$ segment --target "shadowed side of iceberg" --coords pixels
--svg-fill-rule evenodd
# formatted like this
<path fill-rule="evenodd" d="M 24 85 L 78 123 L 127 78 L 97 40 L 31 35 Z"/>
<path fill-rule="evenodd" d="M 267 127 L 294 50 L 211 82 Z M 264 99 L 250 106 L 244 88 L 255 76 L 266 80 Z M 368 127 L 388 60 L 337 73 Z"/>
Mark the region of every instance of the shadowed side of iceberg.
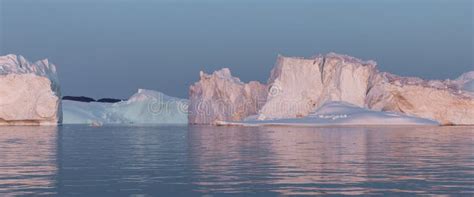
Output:
<path fill-rule="evenodd" d="M 152 125 L 157 124 L 187 124 L 187 113 L 188 101 L 185 99 L 181 99 L 168 96 L 160 92 L 149 90 L 139 89 L 138 92 L 125 101 L 114 103 L 90 102 L 90 103 L 74 101 L 63 101 L 63 105 L 64 119 L 63 124 L 89 124 L 93 125 L 114 124 L 133 124 L 144 125 L 148 124 Z"/>

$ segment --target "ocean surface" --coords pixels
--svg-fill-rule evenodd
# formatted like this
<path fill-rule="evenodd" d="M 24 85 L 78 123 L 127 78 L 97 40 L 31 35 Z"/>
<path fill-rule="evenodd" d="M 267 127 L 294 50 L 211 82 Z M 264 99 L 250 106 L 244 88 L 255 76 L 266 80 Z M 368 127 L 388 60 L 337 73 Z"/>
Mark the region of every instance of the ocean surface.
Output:
<path fill-rule="evenodd" d="M 474 127 L 340 127 L 336 128 L 278 127 L 233 127 L 181 126 L 140 127 L 106 126 L 97 128 L 86 126 L 61 126 L 57 127 L 0 127 L 0 196 L 34 195 L 39 196 L 196 196 L 303 195 L 403 195 L 424 194 L 474 196 Z"/>

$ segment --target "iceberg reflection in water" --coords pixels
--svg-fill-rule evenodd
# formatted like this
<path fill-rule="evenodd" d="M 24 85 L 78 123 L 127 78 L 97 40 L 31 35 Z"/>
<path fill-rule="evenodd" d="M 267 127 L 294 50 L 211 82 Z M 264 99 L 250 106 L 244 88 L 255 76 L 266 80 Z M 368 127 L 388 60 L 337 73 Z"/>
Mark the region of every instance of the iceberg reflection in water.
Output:
<path fill-rule="evenodd" d="M 35 194 L 50 195 L 55 194 L 56 189 L 55 180 L 57 173 L 57 133 L 58 128 L 54 126 L 5 126 L 0 128 L 0 197 L 6 194 L 17 195 L 31 195 Z"/>
<path fill-rule="evenodd" d="M 190 134 L 193 150 L 192 157 L 197 160 L 198 166 L 197 172 L 202 175 L 195 184 L 204 192 L 258 192 L 265 191 L 291 195 L 296 194 L 312 195 L 317 194 L 380 194 L 431 193 L 437 194 L 450 193 L 474 193 L 474 133 L 471 128 L 453 127 L 406 127 L 364 128 L 360 127 L 344 128 L 297 128 L 287 127 L 233 128 L 223 129 L 212 127 L 193 128 Z"/>
<path fill-rule="evenodd" d="M 16 195 L 27 194 L 68 196 L 73 195 L 85 196 L 170 195 L 239 194 L 243 195 L 344 194 L 391 194 L 395 195 L 410 194 L 455 194 L 474 195 L 474 132 L 472 127 L 340 127 L 336 128 L 282 127 L 220 127 L 198 126 L 124 127 L 115 126 L 94 128 L 83 126 L 63 126 L 57 128 L 37 127 L 0 127 L 0 194 Z"/>

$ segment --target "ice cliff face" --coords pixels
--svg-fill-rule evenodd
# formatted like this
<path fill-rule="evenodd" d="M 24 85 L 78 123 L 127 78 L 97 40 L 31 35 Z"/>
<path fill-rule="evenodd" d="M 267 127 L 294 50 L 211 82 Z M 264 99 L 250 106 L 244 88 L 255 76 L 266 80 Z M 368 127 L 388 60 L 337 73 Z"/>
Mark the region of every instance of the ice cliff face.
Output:
<path fill-rule="evenodd" d="M 28 61 L 22 56 L 10 55 L 0 56 L 0 125 L 55 125 L 61 122 L 62 117 L 61 110 L 61 95 L 59 81 L 57 75 L 55 66 L 47 61 L 49 60 L 43 60 L 32 63 Z"/>
<path fill-rule="evenodd" d="M 304 117 L 328 101 L 342 101 L 363 107 L 369 78 L 375 71 L 375 62 L 371 61 L 366 62 L 358 59 L 343 55 L 331 53 L 325 56 L 319 56 L 309 59 L 279 56 L 275 67 L 272 71 L 269 81 L 270 87 L 267 101 L 258 115 L 258 120 L 263 120 Z"/>
<path fill-rule="evenodd" d="M 248 83 L 241 82 L 238 78 L 232 77 L 229 69 L 225 68 L 208 75 L 202 72 L 200 74 L 200 80 L 190 87 L 189 94 L 190 103 L 188 119 L 190 124 L 212 124 L 216 121 L 239 121 L 248 116 L 255 115 L 260 108 L 259 103 L 265 101 L 267 95 L 266 86 L 258 82 L 253 81 Z"/>
<path fill-rule="evenodd" d="M 168 96 L 160 92 L 149 90 L 139 89 L 137 93 L 130 97 L 127 101 L 123 101 L 115 103 L 87 102 L 64 100 L 63 105 L 64 119 L 63 124 L 90 124 L 94 125 L 113 124 L 187 124 L 187 113 L 188 101 L 185 99 L 181 99 Z"/>
<path fill-rule="evenodd" d="M 379 73 L 373 77 L 370 83 L 370 89 L 366 98 L 366 106 L 375 110 L 400 112 L 409 115 L 436 120 L 442 124 L 447 125 L 454 124 L 458 125 L 467 124 L 474 124 L 474 98 L 471 94 L 462 89 L 469 80 L 467 76 L 454 81 L 438 81 L 436 80 L 428 81 L 412 77 L 401 77 L 387 73 Z"/>

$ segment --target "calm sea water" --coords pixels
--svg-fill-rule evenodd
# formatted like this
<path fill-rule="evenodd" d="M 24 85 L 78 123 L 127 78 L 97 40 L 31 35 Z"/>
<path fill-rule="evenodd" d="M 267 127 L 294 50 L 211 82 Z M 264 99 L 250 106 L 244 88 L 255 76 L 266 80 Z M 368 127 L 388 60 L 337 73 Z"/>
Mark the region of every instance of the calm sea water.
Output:
<path fill-rule="evenodd" d="M 334 194 L 365 195 L 390 194 L 394 195 L 417 194 L 448 194 L 474 196 L 474 127 L 378 127 L 308 128 L 278 127 L 246 128 L 238 127 L 174 126 L 150 127 L 111 127 L 63 126 L 59 127 L 0 127 L 0 196 L 33 195 L 58 196 L 171 196 L 270 195 L 309 195 Z"/>

